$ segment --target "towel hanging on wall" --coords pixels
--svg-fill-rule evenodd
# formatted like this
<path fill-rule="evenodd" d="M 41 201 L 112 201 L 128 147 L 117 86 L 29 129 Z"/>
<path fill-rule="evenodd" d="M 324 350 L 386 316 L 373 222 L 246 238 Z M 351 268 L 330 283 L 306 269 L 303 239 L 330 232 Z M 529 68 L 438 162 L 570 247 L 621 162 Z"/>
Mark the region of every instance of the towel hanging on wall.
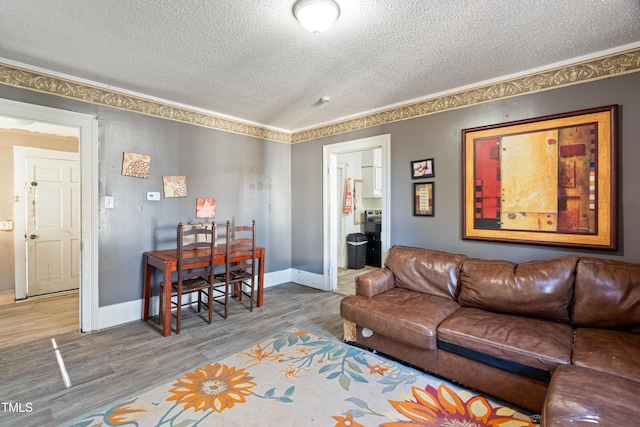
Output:
<path fill-rule="evenodd" d="M 344 203 L 343 212 L 346 214 L 351 214 L 352 212 L 353 197 L 352 193 L 351 184 L 351 178 L 347 178 L 347 180 L 345 188 L 345 192 Z"/>

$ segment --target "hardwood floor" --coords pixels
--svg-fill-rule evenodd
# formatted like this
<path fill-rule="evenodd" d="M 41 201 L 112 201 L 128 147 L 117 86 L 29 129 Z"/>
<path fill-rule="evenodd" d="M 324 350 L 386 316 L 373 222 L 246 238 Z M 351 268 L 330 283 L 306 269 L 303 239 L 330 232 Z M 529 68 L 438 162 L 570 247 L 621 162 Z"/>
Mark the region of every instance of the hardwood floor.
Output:
<path fill-rule="evenodd" d="M 62 334 L 79 330 L 79 291 L 74 291 L 53 296 L 32 298 L 26 301 L 13 304 L 3 305 L 0 310 L 0 329 L 2 333 L 0 337 L 0 350 L 8 346 L 16 345 L 42 338 L 53 337 Z"/>
<path fill-rule="evenodd" d="M 198 316 L 183 320 L 181 334 L 163 338 L 157 321 L 144 322 L 139 321 L 93 333 L 63 332 L 53 329 L 45 336 L 18 343 L 5 340 L 0 347 L 0 425 L 23 426 L 58 426 L 93 409 L 98 409 L 116 400 L 129 397 L 153 386 L 173 379 L 196 366 L 220 359 L 250 346 L 276 332 L 296 326 L 328 338 L 342 339 L 342 321 L 339 314 L 339 303 L 343 295 L 321 291 L 292 283 L 287 283 L 265 289 L 265 305 L 250 313 L 243 305 L 230 307 L 229 318 L 215 317 L 211 325 Z M 72 383 L 69 389 L 64 385 L 51 340 L 54 337 Z M 10 317 L 19 329 L 23 317 L 5 316 L 5 306 L 1 311 L 0 326 L 6 325 Z M 7 410 L 10 402 L 14 410 Z"/>
<path fill-rule="evenodd" d="M 357 276 L 361 275 L 379 268 L 366 265 L 363 269 L 352 269 L 338 268 L 338 284 L 337 288 L 335 292 L 344 295 L 355 295 L 355 280 Z"/>

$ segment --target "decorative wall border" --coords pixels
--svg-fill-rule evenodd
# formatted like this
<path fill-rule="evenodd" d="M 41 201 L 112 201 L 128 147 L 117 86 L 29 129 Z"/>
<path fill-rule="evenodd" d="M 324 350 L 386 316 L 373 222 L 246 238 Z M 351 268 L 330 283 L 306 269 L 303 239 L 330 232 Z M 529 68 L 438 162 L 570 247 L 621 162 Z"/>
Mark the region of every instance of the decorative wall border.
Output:
<path fill-rule="evenodd" d="M 406 105 L 324 126 L 292 134 L 291 142 L 296 143 L 320 138 L 370 127 L 475 105 L 518 96 L 631 73 L 640 71 L 640 47 L 632 50 L 533 74 L 448 95 L 434 98 L 411 104 Z"/>
<path fill-rule="evenodd" d="M 281 142 L 291 142 L 291 133 L 281 132 L 254 125 L 178 107 L 163 103 L 134 96 L 32 71 L 0 63 L 0 83 L 7 85 L 91 103 L 177 121 L 248 136 Z"/>
<path fill-rule="evenodd" d="M 640 70 L 640 47 L 628 51 L 528 75 L 443 96 L 437 97 L 307 130 L 293 133 L 273 130 L 267 128 L 146 99 L 0 63 L 0 84 L 21 88 L 157 117 L 277 142 L 297 143 L 393 122 L 405 120 L 508 98 L 636 72 Z"/>

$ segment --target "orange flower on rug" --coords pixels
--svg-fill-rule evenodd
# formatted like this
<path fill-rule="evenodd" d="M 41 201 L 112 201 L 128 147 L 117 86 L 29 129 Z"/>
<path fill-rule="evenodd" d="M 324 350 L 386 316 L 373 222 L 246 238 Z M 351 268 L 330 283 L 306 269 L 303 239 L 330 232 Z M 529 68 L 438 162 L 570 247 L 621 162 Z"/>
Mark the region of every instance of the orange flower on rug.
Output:
<path fill-rule="evenodd" d="M 186 403 L 184 409 L 193 408 L 196 412 L 207 409 L 212 409 L 217 412 L 221 412 L 226 408 L 232 408 L 235 403 L 242 403 L 246 401 L 245 397 L 253 393 L 249 389 L 256 385 L 245 370 L 216 363 L 215 365 L 208 364 L 203 368 L 199 368 L 192 372 L 187 372 L 184 378 L 179 378 L 174 388 L 168 391 L 175 394 L 167 399 L 168 402 L 174 400 L 180 403 Z"/>
<path fill-rule="evenodd" d="M 437 390 L 430 385 L 423 389 L 413 386 L 413 394 L 414 400 L 406 401 L 388 401 L 392 406 L 409 419 L 409 421 L 399 421 L 383 423 L 379 427 L 416 427 L 428 425 L 447 427 L 464 427 L 487 426 L 503 427 L 520 426 L 535 426 L 535 423 L 520 419 L 513 419 L 514 411 L 512 409 L 502 407 L 494 408 L 484 396 L 474 396 L 465 403 L 457 393 L 445 384 L 440 384 Z"/>
<path fill-rule="evenodd" d="M 524 413 L 419 371 L 333 339 L 327 339 L 296 328 L 280 333 L 245 350 L 215 363 L 208 363 L 187 372 L 176 379 L 128 399 L 124 399 L 67 424 L 76 427 L 121 426 L 156 426 L 160 427 L 197 426 L 256 426 L 289 425 L 347 427 L 407 427 L 430 426 L 453 427 L 530 427 L 534 425 Z"/>

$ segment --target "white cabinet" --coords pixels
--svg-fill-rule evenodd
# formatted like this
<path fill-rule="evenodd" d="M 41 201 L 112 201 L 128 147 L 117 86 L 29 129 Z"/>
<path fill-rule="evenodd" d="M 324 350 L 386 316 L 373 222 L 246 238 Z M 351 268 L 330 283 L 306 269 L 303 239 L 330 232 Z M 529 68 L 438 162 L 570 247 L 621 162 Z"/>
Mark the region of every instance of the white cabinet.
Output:
<path fill-rule="evenodd" d="M 362 184 L 363 198 L 382 198 L 382 172 L 381 149 L 375 149 L 371 150 L 363 151 L 362 164 Z"/>

